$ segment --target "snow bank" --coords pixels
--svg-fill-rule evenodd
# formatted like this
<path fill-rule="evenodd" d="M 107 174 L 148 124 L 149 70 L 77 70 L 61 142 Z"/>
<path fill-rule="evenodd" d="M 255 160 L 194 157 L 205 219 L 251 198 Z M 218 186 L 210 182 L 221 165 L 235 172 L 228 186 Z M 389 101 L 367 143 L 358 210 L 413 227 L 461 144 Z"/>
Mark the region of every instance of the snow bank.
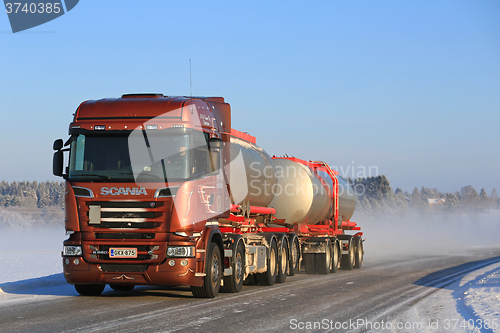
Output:
<path fill-rule="evenodd" d="M 452 283 L 431 293 L 411 308 L 393 320 L 392 323 L 403 323 L 407 325 L 405 332 L 500 332 L 500 263 L 496 263 L 472 272 Z"/>

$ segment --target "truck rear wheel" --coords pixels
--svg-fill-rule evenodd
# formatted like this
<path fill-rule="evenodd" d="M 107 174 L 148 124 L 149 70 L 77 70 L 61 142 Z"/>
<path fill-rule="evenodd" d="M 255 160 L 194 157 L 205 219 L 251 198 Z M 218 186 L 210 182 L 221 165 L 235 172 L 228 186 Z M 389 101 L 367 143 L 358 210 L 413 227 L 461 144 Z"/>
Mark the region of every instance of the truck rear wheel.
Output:
<path fill-rule="evenodd" d="M 191 288 L 194 297 L 201 298 L 212 298 L 216 297 L 219 292 L 221 281 L 222 263 L 221 256 L 219 248 L 216 243 L 211 243 L 209 249 L 206 261 L 204 282 L 203 286 L 199 287 L 193 286 Z"/>
<path fill-rule="evenodd" d="M 300 254 L 300 247 L 298 239 L 299 238 L 294 235 L 290 238 L 289 258 L 289 262 L 288 275 L 290 276 L 294 276 L 298 270 L 299 266 Z"/>
<path fill-rule="evenodd" d="M 331 248 L 330 241 L 326 239 L 325 244 L 325 253 L 317 253 L 315 254 L 316 268 L 317 272 L 324 275 L 329 274 L 332 262 L 331 259 Z"/>
<path fill-rule="evenodd" d="M 267 259 L 267 271 L 263 273 L 256 274 L 256 279 L 258 284 L 272 286 L 276 281 L 277 274 L 278 268 L 278 253 L 276 241 L 273 237 L 269 251 L 269 255 Z"/>
<path fill-rule="evenodd" d="M 221 292 L 236 293 L 240 292 L 242 288 L 244 277 L 244 272 L 245 268 L 244 265 L 245 261 L 244 254 L 244 248 L 242 243 L 240 242 L 237 247 L 232 262 L 232 268 L 233 272 L 232 275 L 224 277 L 224 283 L 221 287 Z"/>
<path fill-rule="evenodd" d="M 332 262 L 331 267 L 331 271 L 332 273 L 336 273 L 338 270 L 340 262 L 340 247 L 339 242 L 336 238 L 332 246 L 332 254 L 331 258 Z"/>
<path fill-rule="evenodd" d="M 116 291 L 130 291 L 134 289 L 135 285 L 119 284 L 110 284 L 111 289 L 115 290 Z"/>
<path fill-rule="evenodd" d="M 288 241 L 286 237 L 283 237 L 280 246 L 278 262 L 278 273 L 276 281 L 278 283 L 285 283 L 288 272 L 289 257 L 288 253 L 289 253 Z"/>
<path fill-rule="evenodd" d="M 363 255 L 364 257 L 363 248 L 363 242 L 361 238 L 362 237 L 355 237 L 356 250 L 354 268 L 360 269 L 363 263 Z"/>
<path fill-rule="evenodd" d="M 106 284 L 75 284 L 74 286 L 76 290 L 80 295 L 87 296 L 99 296 L 104 291 L 105 285 Z"/>
<path fill-rule="evenodd" d="M 348 252 L 348 254 L 346 254 L 342 255 L 341 264 L 341 268 L 347 270 L 352 270 L 354 265 L 355 257 L 355 250 L 354 241 L 352 237 L 349 237 Z"/>

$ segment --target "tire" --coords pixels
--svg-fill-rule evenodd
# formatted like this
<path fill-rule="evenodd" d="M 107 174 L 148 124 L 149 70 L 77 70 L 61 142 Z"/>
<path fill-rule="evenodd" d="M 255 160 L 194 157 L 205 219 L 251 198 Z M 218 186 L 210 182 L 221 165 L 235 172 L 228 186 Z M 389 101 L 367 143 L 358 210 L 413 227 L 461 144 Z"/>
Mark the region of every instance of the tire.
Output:
<path fill-rule="evenodd" d="M 320 274 L 326 275 L 330 273 L 331 263 L 332 263 L 331 256 L 331 248 L 330 241 L 326 239 L 325 244 L 325 253 L 316 253 L 315 256 L 316 267 L 316 271 Z"/>
<path fill-rule="evenodd" d="M 289 260 L 288 275 L 290 276 L 294 276 L 297 272 L 299 270 L 300 250 L 300 245 L 297 236 L 296 238 L 295 234 L 290 242 L 291 244 L 289 254 Z"/>
<path fill-rule="evenodd" d="M 331 260 L 332 260 L 331 268 L 330 272 L 332 273 L 336 273 L 338 271 L 340 262 L 340 247 L 339 242 L 336 238 L 334 242 L 333 241 L 332 252 Z"/>
<path fill-rule="evenodd" d="M 306 273 L 309 274 L 315 274 L 316 272 L 315 258 L 313 253 L 303 253 L 303 257 L 305 268 Z"/>
<path fill-rule="evenodd" d="M 347 254 L 342 255 L 341 262 L 341 268 L 345 270 L 352 270 L 354 265 L 355 257 L 355 249 L 354 242 L 352 237 L 350 237 L 349 240 L 349 250 L 348 248 L 349 253 Z"/>
<path fill-rule="evenodd" d="M 212 298 L 216 297 L 219 292 L 221 283 L 222 267 L 223 263 L 220 252 L 219 247 L 214 243 L 210 243 L 208 254 L 206 258 L 204 284 L 200 287 L 192 286 L 191 289 L 194 297 L 201 298 Z"/>
<path fill-rule="evenodd" d="M 357 237 L 353 238 L 355 239 L 356 248 L 355 259 L 354 268 L 359 269 L 360 269 L 363 263 L 364 251 L 363 247 L 363 243 L 361 237 Z"/>
<path fill-rule="evenodd" d="M 232 266 L 233 274 L 229 276 L 224 276 L 224 283 L 221 287 L 221 292 L 232 293 L 237 293 L 241 291 L 244 279 L 245 269 L 245 264 L 244 247 L 241 241 L 237 247 L 232 260 Z"/>
<path fill-rule="evenodd" d="M 75 284 L 74 286 L 76 290 L 80 295 L 85 296 L 100 296 L 103 291 L 105 287 L 105 284 Z"/>
<path fill-rule="evenodd" d="M 287 275 L 288 275 L 289 257 L 289 250 L 287 237 L 283 237 L 280 248 L 278 258 L 278 272 L 276 280 L 277 283 L 285 283 Z"/>
<path fill-rule="evenodd" d="M 110 284 L 111 289 L 115 290 L 116 291 L 130 291 L 134 289 L 135 285 L 121 284 Z"/>
<path fill-rule="evenodd" d="M 244 285 L 255 285 L 256 283 L 255 278 L 255 274 L 251 274 L 249 275 L 248 275 L 246 279 L 243 282 Z"/>
<path fill-rule="evenodd" d="M 267 259 L 267 271 L 264 273 L 260 273 L 256 274 L 256 281 L 261 285 L 273 286 L 276 281 L 278 270 L 278 251 L 276 241 L 273 237 L 269 251 L 269 255 Z"/>

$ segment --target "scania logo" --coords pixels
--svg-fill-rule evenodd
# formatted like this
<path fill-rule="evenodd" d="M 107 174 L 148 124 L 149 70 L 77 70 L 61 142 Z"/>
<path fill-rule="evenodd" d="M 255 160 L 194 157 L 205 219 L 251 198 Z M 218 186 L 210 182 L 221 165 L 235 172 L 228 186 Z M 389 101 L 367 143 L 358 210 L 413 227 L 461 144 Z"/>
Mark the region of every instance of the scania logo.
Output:
<path fill-rule="evenodd" d="M 147 195 L 147 193 L 144 187 L 139 188 L 137 187 L 133 188 L 125 187 L 119 187 L 121 188 L 113 187 L 109 188 L 107 187 L 103 187 L 102 186 L 100 195 Z"/>

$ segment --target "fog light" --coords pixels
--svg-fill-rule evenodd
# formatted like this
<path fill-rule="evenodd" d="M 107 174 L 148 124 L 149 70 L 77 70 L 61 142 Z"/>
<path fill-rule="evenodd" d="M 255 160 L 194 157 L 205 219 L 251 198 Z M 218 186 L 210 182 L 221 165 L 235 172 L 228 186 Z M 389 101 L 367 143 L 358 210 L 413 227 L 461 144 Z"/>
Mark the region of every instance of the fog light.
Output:
<path fill-rule="evenodd" d="M 69 265 L 69 259 L 66 258 L 64 262 L 65 262 L 66 265 Z"/>
<path fill-rule="evenodd" d="M 79 259 L 74 259 L 73 263 L 76 265 L 79 265 L 80 261 L 79 263 Z"/>
<path fill-rule="evenodd" d="M 185 259 L 181 261 L 181 265 L 183 266 L 187 266 L 188 265 L 188 261 Z"/>
<path fill-rule="evenodd" d="M 170 260 L 169 263 L 170 266 L 174 266 L 175 264 L 175 260 Z"/>

